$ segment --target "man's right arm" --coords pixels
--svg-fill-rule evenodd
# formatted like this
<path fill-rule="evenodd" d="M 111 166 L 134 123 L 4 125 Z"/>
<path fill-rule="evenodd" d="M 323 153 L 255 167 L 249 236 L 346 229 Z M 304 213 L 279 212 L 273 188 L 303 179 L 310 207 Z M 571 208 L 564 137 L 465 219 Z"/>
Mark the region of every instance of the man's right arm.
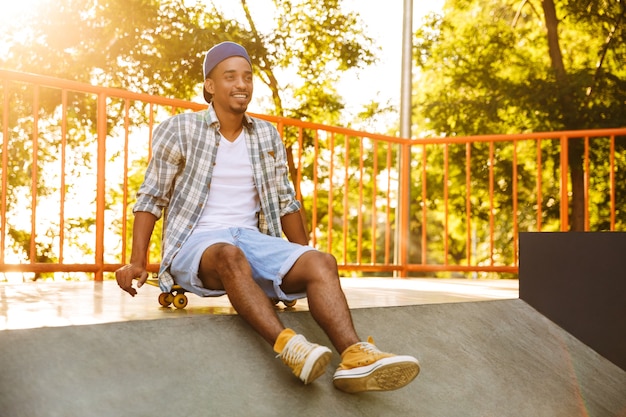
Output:
<path fill-rule="evenodd" d="M 127 292 L 134 297 L 137 293 L 136 289 L 132 287 L 132 281 L 137 277 L 138 283 L 137 287 L 139 288 L 146 282 L 148 275 L 146 270 L 147 254 L 151 236 L 158 217 L 148 212 L 135 212 L 133 228 L 133 240 L 130 260 L 128 264 L 118 269 L 115 273 L 117 282 L 121 289 Z"/>

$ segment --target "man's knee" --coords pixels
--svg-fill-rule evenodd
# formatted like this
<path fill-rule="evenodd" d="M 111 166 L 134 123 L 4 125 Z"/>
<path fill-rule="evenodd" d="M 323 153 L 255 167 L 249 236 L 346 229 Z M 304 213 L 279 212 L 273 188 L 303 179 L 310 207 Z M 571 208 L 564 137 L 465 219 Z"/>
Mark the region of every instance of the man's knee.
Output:
<path fill-rule="evenodd" d="M 200 277 L 206 288 L 217 289 L 223 289 L 223 281 L 228 278 L 243 276 L 242 268 L 247 269 L 247 261 L 243 252 L 237 247 L 233 245 L 224 243 L 218 243 L 206 249 L 202 257 L 200 265 Z"/>
<path fill-rule="evenodd" d="M 224 264 L 233 263 L 237 263 L 245 259 L 245 255 L 241 249 L 233 245 L 229 244 L 217 244 L 214 253 L 214 258 L 217 263 L 226 263 Z"/>
<path fill-rule="evenodd" d="M 219 273 L 221 275 L 240 275 L 243 273 L 242 269 L 248 270 L 249 268 L 247 260 L 242 250 L 234 245 L 224 244 L 219 247 L 215 253 L 214 263 L 215 261 L 215 268 Z"/>
<path fill-rule="evenodd" d="M 328 253 L 315 251 L 311 251 L 304 255 L 308 255 L 305 262 L 303 263 L 302 267 L 307 274 L 314 278 L 332 279 L 333 278 L 338 277 L 337 262 L 334 256 Z"/>
<path fill-rule="evenodd" d="M 338 267 L 337 268 L 337 263 L 336 259 L 332 254 L 323 252 L 318 252 L 320 256 L 319 262 L 321 267 L 325 268 L 332 271 L 336 272 Z"/>

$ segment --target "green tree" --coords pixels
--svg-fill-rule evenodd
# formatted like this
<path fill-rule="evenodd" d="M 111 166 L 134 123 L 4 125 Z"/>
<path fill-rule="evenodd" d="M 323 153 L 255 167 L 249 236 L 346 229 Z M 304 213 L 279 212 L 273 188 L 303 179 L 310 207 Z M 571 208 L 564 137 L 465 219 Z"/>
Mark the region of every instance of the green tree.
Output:
<path fill-rule="evenodd" d="M 185 99 L 199 97 L 202 90 L 202 63 L 206 50 L 212 45 L 225 40 L 237 41 L 247 46 L 258 78 L 272 90 L 273 113 L 317 122 L 332 123 L 338 120 L 343 104 L 335 88 L 340 72 L 364 66 L 373 62 L 372 39 L 366 36 L 357 13 L 342 13 L 340 0 L 309 2 L 293 0 L 275 0 L 274 27 L 267 33 L 260 33 L 245 0 L 239 2 L 246 18 L 239 22 L 223 16 L 215 6 L 189 5 L 182 0 L 113 0 L 109 1 L 41 0 L 37 7 L 3 22 L 0 28 L 0 67 L 135 91 Z M 10 143 L 10 153 L 22 152 L 10 161 L 32 161 L 32 136 L 33 111 L 29 106 L 33 92 L 24 87 L 11 85 L 1 91 L 12 103 L 9 116 L 10 136 L 2 139 Z M 84 158 L 74 158 L 78 165 L 71 169 L 81 172 L 80 161 L 87 165 L 93 156 L 91 146 L 95 143 L 96 101 L 92 95 L 68 94 L 68 136 L 72 147 L 84 150 Z M 58 160 L 60 126 L 39 135 L 38 161 L 39 169 Z M 30 185 L 30 171 L 12 167 L 7 193 L 9 208 L 17 207 L 19 198 Z M 40 90 L 39 120 L 53 120 L 62 100 L 56 91 Z M 107 129 L 111 136 L 124 121 L 124 103 L 112 103 Z M 149 119 L 148 109 L 140 103 L 131 103 L 131 126 L 141 126 Z M 56 193 L 60 187 L 51 187 L 44 176 L 38 176 L 37 193 Z M 277 75 L 287 68 L 296 68 L 298 79 L 291 85 Z M 78 219 L 73 223 L 86 231 L 93 226 L 88 219 Z M 11 233 L 20 238 L 17 247 L 26 247 L 29 233 Z M 288 146 L 292 151 L 293 135 L 285 131 Z M 49 253 L 48 246 L 39 241 L 40 253 Z M 303 146 L 312 147 L 312 136 L 308 135 Z M 115 184 L 108 195 L 115 196 Z M 292 156 L 289 162 L 293 173 L 294 165 Z"/>
<path fill-rule="evenodd" d="M 439 136 L 474 135 L 496 133 L 511 133 L 617 127 L 626 125 L 626 34 L 624 22 L 626 7 L 622 1 L 610 2 L 590 0 L 579 2 L 524 0 L 448 0 L 441 14 L 430 16 L 429 21 L 417 30 L 415 38 L 416 63 L 421 75 L 416 84 L 414 116 L 421 129 Z M 489 145 L 476 144 L 471 147 L 472 175 L 473 214 L 479 219 L 486 214 L 488 190 L 485 186 L 490 151 L 493 156 L 496 184 L 494 209 L 511 208 L 511 171 L 508 145 L 489 150 Z M 583 230 L 582 140 L 573 140 L 569 147 L 569 163 L 573 191 L 570 230 Z M 558 218 L 558 207 L 550 196 L 557 191 L 551 184 L 559 167 L 559 148 L 542 142 L 541 149 L 544 160 L 544 204 L 542 208 L 547 224 Z M 525 182 L 533 167 L 525 167 L 525 162 L 534 160 L 537 149 L 518 149 L 518 197 L 532 196 L 532 183 Z M 450 148 L 449 160 L 451 165 L 464 166 L 467 148 L 455 146 Z M 599 146 L 591 161 L 592 169 L 607 169 L 605 152 Z M 532 218 L 522 207 L 518 219 L 523 227 L 532 230 Z M 453 211 L 465 212 L 465 200 L 452 198 Z M 451 175 L 456 189 L 465 189 L 464 175 Z M 623 137 L 616 142 L 618 157 L 622 157 L 626 144 Z M 428 167 L 441 167 L 441 160 L 432 155 Z M 462 228 L 452 231 L 451 240 L 468 232 Z M 619 206 L 626 203 L 626 196 L 621 189 Z M 499 247 L 507 247 L 506 242 L 500 242 Z M 495 237 L 508 240 L 513 236 Z"/>
<path fill-rule="evenodd" d="M 565 129 L 575 129 L 623 125 L 626 120 L 625 90 L 626 84 L 626 73 L 623 64 L 626 53 L 626 4 L 620 1 L 614 2 L 595 1 L 575 2 L 564 2 L 558 10 L 553 0 L 542 0 L 552 74 L 556 91 L 558 115 Z M 573 196 L 572 200 L 571 229 L 580 231 L 584 230 L 584 194 L 583 144 L 581 140 L 571 142 L 568 150 Z M 566 65 L 562 43 L 571 56 L 571 51 L 588 49 L 591 53 L 571 58 Z M 561 23 L 569 26 L 561 36 L 559 29 Z M 621 104 L 607 106 L 615 100 Z"/>

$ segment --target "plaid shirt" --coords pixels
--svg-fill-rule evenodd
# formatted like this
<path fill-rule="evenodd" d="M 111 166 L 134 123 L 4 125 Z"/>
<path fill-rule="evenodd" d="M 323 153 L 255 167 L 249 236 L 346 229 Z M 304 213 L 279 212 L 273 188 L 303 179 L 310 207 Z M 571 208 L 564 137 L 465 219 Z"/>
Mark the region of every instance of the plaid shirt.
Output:
<path fill-rule="evenodd" d="M 183 113 L 167 119 L 155 129 L 152 148 L 153 154 L 146 171 L 144 181 L 139 190 L 133 212 L 148 212 L 160 218 L 165 210 L 162 257 L 159 273 L 160 288 L 169 293 L 174 282 L 169 270 L 172 261 L 195 227 L 202 213 L 209 194 L 213 169 L 220 140 L 220 125 L 213 107 L 209 106 L 208 110 L 192 113 Z M 289 179 L 286 158 L 286 149 L 275 127 L 268 122 L 245 115 L 244 122 L 244 134 L 252 167 L 256 188 L 260 199 L 259 230 L 268 235 L 282 237 L 281 217 L 286 214 L 297 212 L 301 206 L 295 198 L 295 192 Z"/>

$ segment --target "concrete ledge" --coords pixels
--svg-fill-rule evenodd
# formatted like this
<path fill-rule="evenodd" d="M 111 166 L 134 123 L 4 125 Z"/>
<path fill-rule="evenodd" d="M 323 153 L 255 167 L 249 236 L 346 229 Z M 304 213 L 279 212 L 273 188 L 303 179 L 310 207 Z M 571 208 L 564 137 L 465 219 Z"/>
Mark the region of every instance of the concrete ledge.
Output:
<path fill-rule="evenodd" d="M 486 416 L 621 416 L 626 412 L 626 373 L 544 317 L 521 300 L 509 300 L 434 305 L 359 309 L 353 311 L 354 321 L 363 338 L 373 334 L 381 350 L 413 354 L 421 360 L 422 372 L 415 382 L 401 390 L 385 393 L 345 394 L 334 389 L 331 380 L 333 369 L 340 360 L 336 352 L 327 374 L 309 386 L 303 386 L 275 356 L 269 345 L 251 332 L 238 316 L 199 316 L 169 320 L 136 321 L 95 325 L 4 331 L 0 333 L 0 407 L 3 415 L 15 417 L 132 416 L 164 415 L 177 416 L 270 416 L 294 414 L 300 416 Z M 308 312 L 281 312 L 284 322 L 315 342 L 329 343 Z"/>

